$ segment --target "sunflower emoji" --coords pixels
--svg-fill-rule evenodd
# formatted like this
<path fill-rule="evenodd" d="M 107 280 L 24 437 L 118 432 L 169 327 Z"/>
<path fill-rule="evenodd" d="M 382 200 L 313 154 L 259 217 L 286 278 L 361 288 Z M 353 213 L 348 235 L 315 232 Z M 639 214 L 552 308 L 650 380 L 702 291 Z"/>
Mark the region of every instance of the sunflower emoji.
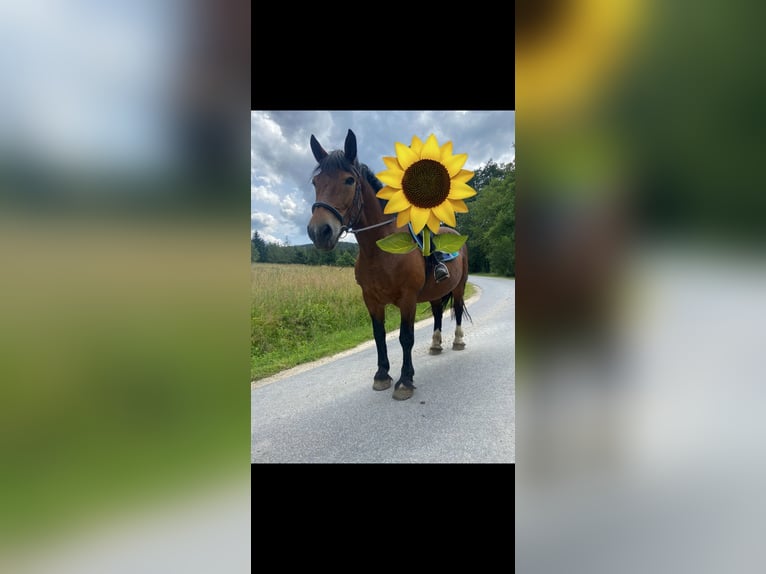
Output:
<path fill-rule="evenodd" d="M 465 213 L 469 210 L 463 200 L 477 194 L 467 183 L 473 176 L 473 171 L 462 169 L 467 159 L 467 154 L 453 154 L 451 140 L 440 146 L 433 133 L 423 142 L 414 135 L 409 147 L 396 141 L 395 146 L 396 157 L 382 157 L 388 170 L 375 174 L 385 186 L 377 192 L 377 197 L 389 201 L 383 211 L 387 214 L 397 213 L 397 227 L 411 223 L 414 233 L 420 233 L 426 226 L 434 235 L 438 233 L 441 221 L 451 226 L 456 227 L 455 212 Z"/>

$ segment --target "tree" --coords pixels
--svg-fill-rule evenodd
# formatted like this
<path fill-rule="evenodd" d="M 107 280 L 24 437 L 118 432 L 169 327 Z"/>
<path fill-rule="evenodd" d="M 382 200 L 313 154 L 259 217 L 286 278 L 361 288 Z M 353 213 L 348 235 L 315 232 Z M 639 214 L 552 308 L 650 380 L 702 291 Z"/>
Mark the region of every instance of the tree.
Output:
<path fill-rule="evenodd" d="M 492 179 L 503 178 L 505 174 L 505 170 L 506 164 L 501 164 L 499 165 L 490 159 L 485 166 L 476 170 L 472 179 L 467 183 L 478 192 L 488 184 Z"/>
<path fill-rule="evenodd" d="M 336 265 L 337 261 L 337 257 L 338 257 L 336 248 L 331 251 L 319 252 L 319 265 Z"/>
<path fill-rule="evenodd" d="M 485 167 L 476 170 L 473 180 L 476 186 L 477 195 L 467 201 L 469 212 L 464 214 L 458 214 L 458 229 L 463 234 L 468 235 L 469 272 L 490 272 L 511 276 L 515 275 L 515 163 L 497 165 L 490 160 Z"/>
<path fill-rule="evenodd" d="M 355 258 L 350 251 L 344 251 L 337 260 L 337 264 L 342 267 L 353 267 L 355 264 Z"/>
<path fill-rule="evenodd" d="M 294 250 L 293 263 L 300 264 L 307 264 L 307 257 L 305 251 L 297 248 Z"/>
<path fill-rule="evenodd" d="M 265 241 L 259 234 L 257 230 L 255 230 L 251 242 L 251 260 L 265 262 L 269 261 L 268 256 L 268 250 L 267 245 Z M 258 252 L 259 256 L 258 259 L 254 259 L 252 254 L 254 250 Z"/>

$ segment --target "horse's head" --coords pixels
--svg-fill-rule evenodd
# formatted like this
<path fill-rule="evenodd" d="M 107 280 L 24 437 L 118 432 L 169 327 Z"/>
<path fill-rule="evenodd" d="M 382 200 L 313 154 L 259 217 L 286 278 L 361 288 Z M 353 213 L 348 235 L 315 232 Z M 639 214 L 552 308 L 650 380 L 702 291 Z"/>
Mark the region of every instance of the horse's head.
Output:
<path fill-rule="evenodd" d="M 348 130 L 343 150 L 338 150 L 328 153 L 322 147 L 312 133 L 310 140 L 310 145 L 314 156 L 318 163 L 312 179 L 316 195 L 315 202 L 312 207 L 312 216 L 307 227 L 308 234 L 317 249 L 327 251 L 334 249 L 341 235 L 355 224 L 361 212 L 361 176 L 360 166 L 357 160 L 357 150 L 356 137 L 352 131 Z"/>

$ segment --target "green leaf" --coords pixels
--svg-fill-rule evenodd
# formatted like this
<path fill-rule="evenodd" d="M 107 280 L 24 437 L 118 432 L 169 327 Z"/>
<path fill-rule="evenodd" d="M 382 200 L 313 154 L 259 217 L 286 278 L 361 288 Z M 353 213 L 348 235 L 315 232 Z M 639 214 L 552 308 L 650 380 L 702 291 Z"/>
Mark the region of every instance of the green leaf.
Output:
<path fill-rule="evenodd" d="M 407 254 L 418 246 L 413 240 L 409 233 L 403 232 L 395 233 L 376 241 L 379 248 L 390 253 L 399 254 Z"/>
<path fill-rule="evenodd" d="M 468 238 L 468 236 L 451 234 L 444 233 L 446 234 L 432 235 L 432 241 L 436 250 L 444 252 L 451 253 L 459 250 Z"/>

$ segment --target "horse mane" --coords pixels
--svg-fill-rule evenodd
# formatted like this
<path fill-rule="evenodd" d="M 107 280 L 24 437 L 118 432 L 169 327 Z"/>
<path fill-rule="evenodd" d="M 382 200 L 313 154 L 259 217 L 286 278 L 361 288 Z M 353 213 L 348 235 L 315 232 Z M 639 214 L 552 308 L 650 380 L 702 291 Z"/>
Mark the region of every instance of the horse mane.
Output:
<path fill-rule="evenodd" d="M 322 172 L 330 174 L 342 171 L 356 172 L 362 175 L 368 182 L 375 192 L 379 191 L 384 185 L 375 175 L 369 167 L 355 159 L 353 163 L 347 159 L 343 150 L 335 150 L 327 154 L 318 164 L 312 174 L 312 177 Z M 388 200 L 379 199 L 381 209 L 385 208 Z"/>
<path fill-rule="evenodd" d="M 361 171 L 359 162 L 356 159 L 352 164 L 346 157 L 342 150 L 336 150 L 329 153 L 323 158 L 319 162 L 312 175 L 312 177 L 322 172 L 332 174 L 341 171 Z"/>
<path fill-rule="evenodd" d="M 362 169 L 362 173 L 370 184 L 374 191 L 379 191 L 384 185 L 375 175 L 366 164 L 361 164 Z"/>

